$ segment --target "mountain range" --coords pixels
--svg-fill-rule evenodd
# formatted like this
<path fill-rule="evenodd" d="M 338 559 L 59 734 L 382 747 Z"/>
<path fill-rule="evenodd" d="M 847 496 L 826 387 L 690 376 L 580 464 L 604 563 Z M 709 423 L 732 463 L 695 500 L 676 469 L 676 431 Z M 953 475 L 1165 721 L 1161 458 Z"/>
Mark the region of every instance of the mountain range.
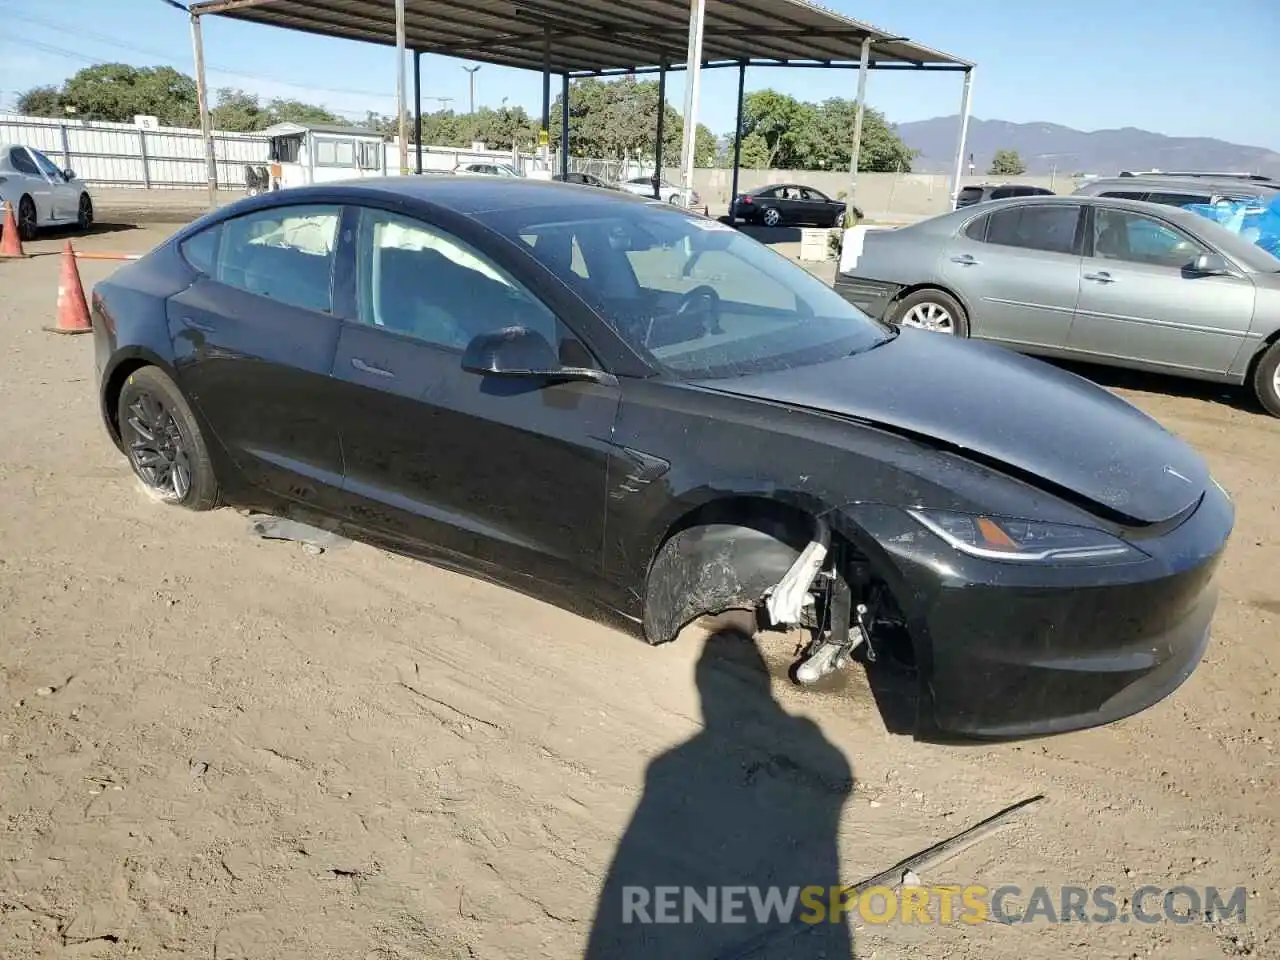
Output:
<path fill-rule="evenodd" d="M 1027 167 L 1027 173 L 1037 175 L 1085 173 L 1112 176 L 1123 170 L 1206 170 L 1259 173 L 1280 178 L 1280 153 L 1261 147 L 1241 145 L 1210 138 L 1192 137 L 1172 137 L 1131 127 L 1087 132 L 1048 122 L 1019 123 L 971 118 L 966 148 L 978 176 L 985 175 L 997 149 L 1016 150 Z M 896 125 L 898 134 L 908 146 L 921 152 L 911 169 L 923 173 L 947 172 L 953 167 L 959 119 L 954 115 Z"/>

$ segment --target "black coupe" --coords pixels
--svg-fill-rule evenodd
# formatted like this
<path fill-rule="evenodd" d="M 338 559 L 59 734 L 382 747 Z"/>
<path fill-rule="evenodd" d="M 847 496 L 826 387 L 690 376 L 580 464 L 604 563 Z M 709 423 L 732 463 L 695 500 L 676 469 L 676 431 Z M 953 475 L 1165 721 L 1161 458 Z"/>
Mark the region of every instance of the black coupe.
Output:
<path fill-rule="evenodd" d="M 1128 715 L 1161 699 L 1190 675 L 1205 648 L 1216 600 L 1214 575 L 1234 521 L 1233 505 L 1196 452 L 1126 402 L 1074 375 L 996 347 L 879 324 L 797 265 L 728 226 L 670 205 L 624 194 L 527 179 L 404 177 L 302 187 L 242 200 L 204 216 L 95 288 L 92 306 L 102 417 L 141 481 L 173 503 L 198 511 L 230 503 L 305 519 L 382 546 L 506 584 L 663 643 L 703 613 L 754 608 L 763 627 L 812 628 L 794 678 L 807 684 L 857 661 L 892 662 L 918 674 L 918 735 L 1028 736 L 1093 725 Z"/>

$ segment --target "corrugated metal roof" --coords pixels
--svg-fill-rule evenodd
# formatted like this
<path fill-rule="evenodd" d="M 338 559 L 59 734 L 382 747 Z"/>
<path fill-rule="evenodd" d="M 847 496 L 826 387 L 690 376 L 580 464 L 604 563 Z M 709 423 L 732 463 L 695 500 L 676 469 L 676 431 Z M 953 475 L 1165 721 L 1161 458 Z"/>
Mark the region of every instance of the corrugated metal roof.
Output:
<path fill-rule="evenodd" d="M 689 7 L 687 0 L 500 0 L 405 0 L 406 46 L 411 50 L 540 71 L 548 61 L 551 72 L 580 75 L 653 70 L 663 63 L 682 69 L 687 54 Z M 706 0 L 703 52 L 704 67 L 736 64 L 814 66 L 857 64 L 863 39 L 871 36 L 870 67 L 877 69 L 967 69 L 974 64 L 802 0 Z M 396 36 L 395 0 L 207 0 L 191 4 L 193 14 L 212 14 L 311 33 L 395 46 Z"/>

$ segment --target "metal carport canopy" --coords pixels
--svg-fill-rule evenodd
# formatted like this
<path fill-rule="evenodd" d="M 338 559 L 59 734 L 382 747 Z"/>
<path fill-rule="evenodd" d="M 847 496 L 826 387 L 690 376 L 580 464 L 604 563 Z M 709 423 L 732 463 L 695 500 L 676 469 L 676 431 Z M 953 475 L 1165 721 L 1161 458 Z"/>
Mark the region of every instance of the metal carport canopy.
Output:
<path fill-rule="evenodd" d="M 517 0 L 405 0 L 405 47 L 415 51 L 513 67 L 581 75 L 658 69 L 661 63 L 682 64 L 686 58 L 690 16 L 688 0 Z M 702 59 L 706 66 L 728 65 L 858 66 L 862 40 L 873 40 L 870 68 L 969 70 L 974 63 L 915 43 L 802 0 L 707 0 Z M 312 33 L 395 46 L 396 18 L 392 0 L 206 0 L 189 5 L 191 14 L 213 14 Z M 551 44 L 548 64 L 544 48 L 549 31 Z"/>
<path fill-rule="evenodd" d="M 544 114 L 549 73 L 571 77 L 654 72 L 688 68 L 697 11 L 701 12 L 698 68 L 762 66 L 860 69 L 859 104 L 867 70 L 963 71 L 965 75 L 965 93 L 953 194 L 958 189 L 969 100 L 969 78 L 975 63 L 933 49 L 802 0 L 682 0 L 489 0 L 205 0 L 189 5 L 193 19 L 211 14 L 325 36 L 396 46 L 414 51 L 544 72 Z M 397 13 L 403 16 L 403 35 Z"/>

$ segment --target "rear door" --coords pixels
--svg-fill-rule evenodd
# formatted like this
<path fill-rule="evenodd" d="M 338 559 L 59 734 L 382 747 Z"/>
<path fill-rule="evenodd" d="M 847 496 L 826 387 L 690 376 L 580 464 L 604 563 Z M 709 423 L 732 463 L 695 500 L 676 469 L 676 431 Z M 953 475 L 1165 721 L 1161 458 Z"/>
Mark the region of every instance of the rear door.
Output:
<path fill-rule="evenodd" d="M 57 219 L 55 212 L 56 197 L 52 185 L 41 171 L 30 151 L 26 147 L 16 146 L 9 149 L 9 158 L 12 168 L 22 175 L 20 190 L 16 191 L 12 201 L 14 205 L 13 213 L 16 219 L 19 213 L 17 206 L 23 193 L 30 196 L 36 208 L 38 224 L 43 226 L 51 219 Z"/>
<path fill-rule="evenodd" d="M 353 316 L 343 323 L 332 372 L 342 398 L 335 412 L 345 455 L 348 508 L 354 521 L 391 541 L 430 554 L 461 555 L 477 568 L 512 571 L 568 586 L 598 572 L 605 511 L 606 472 L 619 397 L 617 386 L 488 377 L 462 370 L 462 351 L 475 336 L 520 324 L 541 333 L 571 365 L 596 365 L 590 353 L 551 309 L 481 251 L 432 223 L 368 206 L 351 221 L 356 268 Z"/>
<path fill-rule="evenodd" d="M 343 282 L 335 254 L 341 207 L 334 205 L 288 205 L 245 214 L 195 235 L 183 245 L 183 256 L 200 274 L 194 283 L 168 302 L 168 317 L 180 386 L 206 420 L 213 433 L 250 482 L 270 492 L 330 510 L 340 497 L 342 464 L 329 375 L 341 325 L 333 310 L 335 288 Z"/>
<path fill-rule="evenodd" d="M 52 191 L 52 202 L 53 216 L 60 220 L 68 220 L 77 218 L 80 191 L 78 187 L 68 183 L 60 168 L 41 152 L 33 148 L 29 150 L 41 174 L 49 184 Z"/>
<path fill-rule="evenodd" d="M 950 241 L 937 269 L 949 286 L 961 294 L 970 313 L 970 335 L 1021 349 L 1051 352 L 1066 348 L 1079 292 L 1082 232 L 1082 206 L 1074 203 L 1027 203 L 1003 207 L 970 222 L 964 231 Z"/>
<path fill-rule="evenodd" d="M 1171 223 L 1157 217 L 1100 205 L 1093 208 L 1085 257 L 1081 261 L 1081 290 L 1069 346 L 1075 351 L 1108 360 L 1133 360 L 1168 370 L 1225 373 L 1236 356 L 1252 321 L 1255 295 L 1253 283 L 1242 273 L 1230 276 L 1203 276 L 1189 269 L 1199 254 L 1216 252 Z"/>

